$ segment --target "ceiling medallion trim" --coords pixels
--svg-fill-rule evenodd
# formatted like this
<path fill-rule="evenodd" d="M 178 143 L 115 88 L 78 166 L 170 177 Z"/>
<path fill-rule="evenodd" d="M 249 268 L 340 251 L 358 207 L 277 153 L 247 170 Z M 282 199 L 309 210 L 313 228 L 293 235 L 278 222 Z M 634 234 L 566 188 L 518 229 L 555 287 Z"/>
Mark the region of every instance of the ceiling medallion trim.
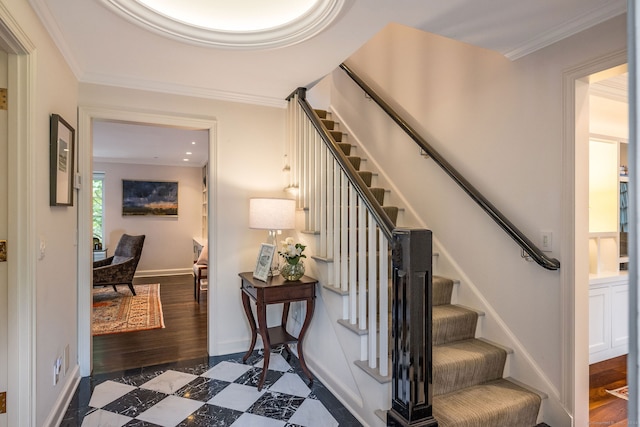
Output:
<path fill-rule="evenodd" d="M 337 18 L 344 7 L 347 0 L 320 0 L 302 16 L 283 25 L 256 31 L 226 31 L 200 27 L 175 20 L 155 11 L 135 0 L 99 0 L 103 5 L 137 25 L 162 35 L 192 44 L 234 49 L 253 49 L 283 47 L 299 43 L 314 36 L 326 28 Z"/>

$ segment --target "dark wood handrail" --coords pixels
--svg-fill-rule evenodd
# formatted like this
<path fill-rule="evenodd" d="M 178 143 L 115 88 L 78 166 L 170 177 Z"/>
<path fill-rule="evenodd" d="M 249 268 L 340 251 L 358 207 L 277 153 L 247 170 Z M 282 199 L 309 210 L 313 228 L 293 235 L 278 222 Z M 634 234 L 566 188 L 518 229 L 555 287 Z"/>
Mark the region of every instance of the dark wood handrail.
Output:
<path fill-rule="evenodd" d="M 306 88 L 299 88 L 286 99 L 290 100 L 292 96 L 297 94 L 298 103 L 304 111 L 328 148 L 333 157 L 340 165 L 343 171 L 360 197 L 382 232 L 390 242 L 393 238 L 393 232 L 395 226 L 384 210 L 376 200 L 372 193 L 355 168 L 345 157 L 333 138 L 322 124 L 317 115 L 306 99 Z"/>
<path fill-rule="evenodd" d="M 429 156 L 494 220 L 536 263 L 548 270 L 556 270 L 560 269 L 560 263 L 557 259 L 548 257 L 492 204 L 424 139 L 387 103 L 346 64 L 342 63 L 340 66 L 358 86 L 379 105 L 392 120 Z"/>

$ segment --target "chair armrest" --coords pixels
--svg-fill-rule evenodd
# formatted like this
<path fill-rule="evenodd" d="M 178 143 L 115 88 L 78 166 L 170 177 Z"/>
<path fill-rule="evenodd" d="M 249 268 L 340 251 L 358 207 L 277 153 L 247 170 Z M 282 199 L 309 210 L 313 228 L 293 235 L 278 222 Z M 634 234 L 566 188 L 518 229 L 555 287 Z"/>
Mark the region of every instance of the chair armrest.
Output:
<path fill-rule="evenodd" d="M 93 285 L 102 284 L 113 284 L 128 283 L 132 281 L 135 273 L 136 264 L 135 259 L 132 257 L 126 261 L 121 263 L 108 265 L 99 267 L 93 269 Z"/>
<path fill-rule="evenodd" d="M 95 261 L 93 263 L 93 268 L 101 267 L 110 265 L 112 262 L 114 257 L 112 256 L 101 260 Z"/>

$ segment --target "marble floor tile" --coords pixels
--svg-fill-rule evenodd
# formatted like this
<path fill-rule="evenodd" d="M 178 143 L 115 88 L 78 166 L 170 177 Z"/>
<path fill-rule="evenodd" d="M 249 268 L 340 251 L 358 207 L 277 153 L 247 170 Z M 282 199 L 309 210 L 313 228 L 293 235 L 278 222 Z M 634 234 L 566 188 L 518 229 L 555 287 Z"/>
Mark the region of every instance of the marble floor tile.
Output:
<path fill-rule="evenodd" d="M 136 387 L 112 381 L 106 381 L 100 384 L 95 387 L 93 393 L 89 402 L 89 406 L 96 408 L 101 408 L 117 399 L 134 390 Z"/>
<path fill-rule="evenodd" d="M 153 406 L 165 398 L 166 394 L 161 393 L 150 390 L 136 389 L 116 400 L 104 406 L 102 409 L 134 418 L 140 414 Z"/>
<path fill-rule="evenodd" d="M 168 370 L 149 381 L 141 385 L 140 388 L 152 390 L 167 394 L 172 394 L 195 379 L 196 375 L 170 370 Z"/>
<path fill-rule="evenodd" d="M 320 381 L 314 381 L 313 386 L 308 386 L 307 378 L 301 371 L 298 359 L 294 355 L 288 363 L 279 351 L 273 352 L 263 389 L 258 392 L 257 384 L 263 371 L 262 365 L 263 353 L 256 351 L 251 354 L 246 363 L 242 363 L 243 353 L 175 362 L 82 378 L 61 422 L 60 427 L 167 427 L 220 427 L 239 426 L 266 427 L 273 426 L 296 427 L 328 427 L 332 426 L 355 427 L 361 425 Z"/>
<path fill-rule="evenodd" d="M 204 404 L 202 402 L 175 396 L 168 396 L 157 404 L 138 415 L 137 419 L 153 423 L 165 427 L 175 427 L 192 413 L 199 409 Z"/>
<path fill-rule="evenodd" d="M 286 360 L 281 354 L 277 353 L 271 353 L 270 357 L 268 369 L 283 372 L 288 372 L 292 370 L 291 366 L 289 364 Z M 263 368 L 264 358 L 257 362 L 254 366 L 258 368 Z"/>
<path fill-rule="evenodd" d="M 99 409 L 84 417 L 81 426 L 84 427 L 119 427 L 123 426 L 129 422 L 132 418 L 130 417 L 107 411 Z"/>
<path fill-rule="evenodd" d="M 307 397 L 311 391 L 304 381 L 297 374 L 291 373 L 285 373 L 279 380 L 269 387 L 269 391 L 274 392 L 282 393 L 302 397 Z"/>
<path fill-rule="evenodd" d="M 240 411 L 245 411 L 255 403 L 265 392 L 266 390 L 258 391 L 257 388 L 241 384 L 232 383 L 206 403 Z"/>
<path fill-rule="evenodd" d="M 195 412 L 179 424 L 179 427 L 227 427 L 233 424 L 243 413 L 243 412 L 208 404 L 202 406 Z"/>
<path fill-rule="evenodd" d="M 205 402 L 212 398 L 229 385 L 229 382 L 203 377 L 198 377 L 193 381 L 178 390 L 175 395 L 182 397 Z"/>
<path fill-rule="evenodd" d="M 250 386 L 257 387 L 262 374 L 262 369 L 258 368 L 253 368 L 234 381 L 236 383 Z M 279 371 L 268 370 L 265 379 L 263 386 L 264 388 L 268 388 L 282 377 L 283 373 Z"/>
<path fill-rule="evenodd" d="M 224 361 L 219 363 L 209 370 L 202 374 L 202 376 L 210 378 L 222 380 L 232 382 L 243 375 L 253 367 L 245 365 Z"/>
<path fill-rule="evenodd" d="M 289 423 L 309 427 L 337 427 L 339 424 L 333 417 L 321 402 L 311 399 L 305 399 L 305 400 L 289 420 Z"/>
<path fill-rule="evenodd" d="M 300 397 L 277 393 L 267 392 L 256 401 L 246 412 L 249 413 L 283 421 L 287 421 L 294 414 L 305 399 Z"/>
<path fill-rule="evenodd" d="M 235 421 L 230 427 L 281 427 L 287 426 L 285 422 L 278 420 L 271 419 L 256 415 L 252 414 L 245 413 Z"/>

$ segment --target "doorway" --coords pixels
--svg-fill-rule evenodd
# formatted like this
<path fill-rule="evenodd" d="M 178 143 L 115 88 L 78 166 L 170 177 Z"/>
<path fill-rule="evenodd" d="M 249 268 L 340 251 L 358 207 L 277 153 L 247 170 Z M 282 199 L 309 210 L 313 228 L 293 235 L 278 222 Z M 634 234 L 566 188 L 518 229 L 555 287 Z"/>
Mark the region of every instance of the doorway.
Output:
<path fill-rule="evenodd" d="M 562 251 L 565 259 L 562 275 L 563 289 L 564 324 L 568 325 L 563 341 L 567 343 L 566 351 L 563 357 L 564 382 L 567 386 L 562 389 L 563 399 L 573 409 L 574 425 L 589 425 L 589 242 L 589 201 L 588 186 L 589 174 L 588 170 L 589 158 L 589 90 L 590 82 L 604 78 L 603 71 L 622 67 L 609 75 L 622 73 L 627 60 L 627 50 L 620 50 L 607 56 L 598 58 L 568 70 L 564 74 L 564 102 L 565 120 L 563 154 L 563 193 L 564 207 Z"/>
<path fill-rule="evenodd" d="M 93 176 L 93 142 L 95 125 L 99 122 L 132 123 L 142 124 L 157 127 L 188 129 L 197 129 L 207 132 L 208 164 L 215 164 L 215 153 L 216 121 L 212 119 L 194 119 L 170 114 L 146 113 L 116 109 L 81 107 L 79 111 L 79 138 L 87 142 L 88 148 L 79 158 L 81 176 Z M 79 259 L 88 260 L 82 264 L 79 283 L 90 283 L 91 277 L 91 263 L 89 259 L 93 251 L 92 242 L 93 235 L 91 202 L 92 192 L 90 186 L 85 186 L 80 192 L 78 204 L 82 207 L 79 211 Z M 79 360 L 81 375 L 88 377 L 91 373 L 93 348 L 91 330 L 92 296 L 91 289 L 79 287 L 78 291 L 79 305 Z M 208 185 L 206 190 L 207 200 L 211 200 L 209 193 L 215 191 L 216 171 L 208 167 L 207 178 Z M 202 302 L 208 306 L 216 290 L 214 284 L 210 284 L 207 294 L 207 300 Z M 212 338 L 209 331 L 207 337 L 207 353 L 212 354 L 211 346 Z M 207 238 L 211 239 L 213 233 L 209 230 Z M 210 313 L 207 318 L 207 324 L 210 325 Z M 118 204 L 122 201 L 113 201 Z M 210 327 L 206 328 L 211 331 Z"/>
<path fill-rule="evenodd" d="M 589 243 L 589 394 L 589 419 L 592 424 L 608 424 L 627 423 L 627 402 L 622 397 L 627 390 L 627 354 L 629 350 L 629 285 L 628 266 L 629 262 L 627 238 L 628 228 L 628 205 L 629 173 L 628 140 L 629 136 L 628 111 L 628 78 L 626 67 L 622 65 L 589 76 L 589 182 L 588 233 Z"/>

